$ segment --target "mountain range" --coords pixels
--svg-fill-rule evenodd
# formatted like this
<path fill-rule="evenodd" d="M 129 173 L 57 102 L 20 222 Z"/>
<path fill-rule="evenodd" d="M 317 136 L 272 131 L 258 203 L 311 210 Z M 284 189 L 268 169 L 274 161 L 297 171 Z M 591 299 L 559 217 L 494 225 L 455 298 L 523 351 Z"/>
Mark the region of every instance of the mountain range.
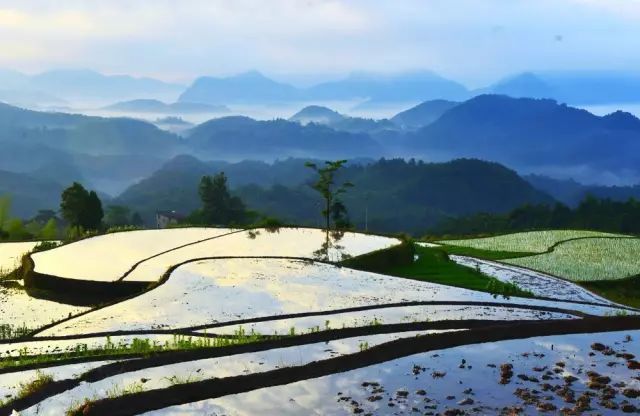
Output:
<path fill-rule="evenodd" d="M 343 198 L 354 223 L 363 228 L 367 210 L 367 228 L 377 231 L 404 230 L 418 235 L 445 218 L 476 212 L 504 212 L 526 203 L 553 203 L 553 198 L 535 189 L 513 171 L 497 164 L 475 160 L 460 160 L 435 164 L 411 161 L 382 159 L 378 161 L 351 161 L 340 174 L 339 181 L 348 180 L 355 185 Z M 218 162 L 203 162 L 191 156 L 179 156 L 168 162 L 151 176 L 130 187 L 112 202 L 131 207 L 148 219 L 159 207 L 185 213 L 198 208 L 200 204 L 197 188 L 201 176 L 224 171 L 234 192 L 246 202 L 249 208 L 293 223 L 315 225 L 320 218 L 319 207 L 320 199 L 308 184 L 312 177 L 312 171 L 305 166 L 306 159 L 289 159 L 270 163 L 246 161 L 238 163 Z"/>
<path fill-rule="evenodd" d="M 438 98 L 455 99 L 464 99 L 468 94 L 467 89 L 462 85 L 427 71 L 389 76 L 383 76 L 363 73 L 353 74 L 342 80 L 321 83 L 309 88 L 297 88 L 289 84 L 273 81 L 255 70 L 246 73 L 224 78 L 200 77 L 179 97 L 179 101 L 198 102 L 213 104 L 252 103 L 272 103 L 364 99 L 388 102 L 400 102 L 421 101 Z"/>
<path fill-rule="evenodd" d="M 237 116 L 222 117 L 191 127 L 187 123 L 180 136 L 161 129 L 148 122 L 126 118 L 109 118 L 35 111 L 0 104 L 0 165 L 3 171 L 43 179 L 63 185 L 78 180 L 107 194 L 117 195 L 134 182 L 149 176 L 166 161 L 180 154 L 192 155 L 204 160 L 240 161 L 247 159 L 270 161 L 291 157 L 315 159 L 403 157 L 445 162 L 456 158 L 474 158 L 497 162 L 521 172 L 542 174 L 556 178 L 574 177 L 578 182 L 605 185 L 631 185 L 640 183 L 640 120 L 628 113 L 618 112 L 602 117 L 547 99 L 519 99 L 495 95 L 483 95 L 461 102 L 427 102 L 386 120 L 372 120 L 352 118 L 322 107 L 306 108 L 291 120 L 280 119 L 263 121 Z M 607 187 L 601 191 L 624 196 L 631 191 L 626 187 L 616 191 Z M 319 122 L 300 123 L 314 117 L 325 117 Z M 548 190 L 559 200 L 569 200 Z"/>
<path fill-rule="evenodd" d="M 555 173 L 559 175 L 582 175 L 575 178 L 581 181 L 605 183 L 640 182 L 640 120 L 629 113 L 617 112 L 603 117 L 547 99 L 512 98 L 498 95 L 482 95 L 471 99 L 450 109 L 434 122 L 412 133 L 407 134 L 397 140 L 395 150 L 404 155 L 440 160 L 462 157 L 472 157 L 500 162 L 522 171 Z"/>
<path fill-rule="evenodd" d="M 173 100 L 184 90 L 185 86 L 144 77 L 139 78 L 126 75 L 105 75 L 92 70 L 58 69 L 33 75 L 29 75 L 14 71 L 0 70 L 0 99 L 16 104 L 39 106 L 59 104 L 67 102 L 106 102 L 119 99 L 144 97 Z M 5 92 L 3 96 L 2 91 L 10 91 L 11 95 Z"/>
<path fill-rule="evenodd" d="M 353 117 L 341 114 L 329 108 L 315 105 L 311 105 L 304 108 L 289 118 L 288 120 L 305 125 L 312 123 L 324 125 L 328 126 L 335 130 L 356 133 L 364 132 L 373 133 L 385 130 L 394 130 L 399 128 L 400 126 L 387 119 L 376 120 L 372 119 L 357 117 Z"/>
<path fill-rule="evenodd" d="M 631 103 L 640 103 L 640 74 L 636 73 L 609 71 L 544 71 L 542 72 L 527 72 L 508 77 L 487 88 L 475 91 L 473 95 L 486 93 L 506 95 L 517 98 L 550 98 L 573 105 L 597 105 Z"/>
<path fill-rule="evenodd" d="M 640 201 L 640 185 L 624 186 L 584 185 L 572 179 L 557 179 L 542 175 L 531 174 L 522 177 L 537 189 L 541 190 L 552 196 L 559 201 L 571 207 L 577 206 L 585 197 L 589 196 L 623 202 L 632 198 Z"/>
<path fill-rule="evenodd" d="M 9 70 L 0 70 L 0 100 L 14 104 L 36 107 L 73 105 L 79 103 L 103 103 L 146 99 L 215 105 L 251 104 L 256 105 L 311 102 L 349 101 L 360 102 L 358 108 L 373 107 L 387 103 L 415 103 L 434 100 L 463 101 L 478 95 L 489 94 L 507 95 L 516 98 L 548 98 L 574 105 L 599 105 L 629 103 L 640 103 L 640 74 L 615 71 L 548 71 L 528 72 L 512 75 L 484 88 L 472 90 L 460 83 L 429 71 L 418 71 L 391 75 L 356 72 L 338 80 L 322 82 L 313 86 L 303 88 L 269 78 L 258 71 L 251 71 L 227 77 L 202 76 L 197 78 L 188 86 L 142 77 L 138 78 L 127 75 L 105 75 L 92 70 L 60 69 L 31 75 Z"/>
<path fill-rule="evenodd" d="M 364 106 L 368 107 L 391 102 L 418 102 L 435 100 L 462 101 L 479 95 L 490 94 L 506 95 L 516 98 L 548 98 L 574 105 L 597 105 L 631 103 L 640 103 L 640 74 L 611 71 L 554 71 L 526 72 L 510 76 L 484 88 L 472 90 L 457 82 L 440 76 L 430 71 L 423 71 L 392 75 L 354 73 L 341 80 L 326 82 L 307 88 L 298 88 L 282 82 L 277 82 L 256 71 L 223 78 L 207 77 L 198 78 L 184 92 L 178 100 L 214 104 L 251 103 L 278 103 L 289 102 L 365 100 Z"/>
<path fill-rule="evenodd" d="M 217 113 L 221 114 L 230 112 L 229 108 L 223 105 L 213 105 L 200 103 L 186 102 L 165 103 L 159 100 L 149 99 L 138 99 L 120 102 L 104 107 L 104 110 L 125 113 L 144 113 L 167 114 L 194 114 L 205 113 L 210 114 Z"/>

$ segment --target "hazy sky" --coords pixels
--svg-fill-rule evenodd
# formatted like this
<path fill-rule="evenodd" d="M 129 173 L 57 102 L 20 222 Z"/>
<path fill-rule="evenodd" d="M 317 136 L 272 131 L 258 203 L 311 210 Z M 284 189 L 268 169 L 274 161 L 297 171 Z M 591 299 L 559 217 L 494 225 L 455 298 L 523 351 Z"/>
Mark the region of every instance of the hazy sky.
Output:
<path fill-rule="evenodd" d="M 89 68 L 108 73 L 127 73 L 184 81 L 203 74 L 226 75 L 254 68 L 275 77 L 294 75 L 297 81 L 336 77 L 351 71 L 397 72 L 420 69 L 430 69 L 473 86 L 478 86 L 505 75 L 525 70 L 566 69 L 607 69 L 640 71 L 640 0 L 355 0 L 351 1 L 315 0 L 0 0 L 0 67 L 32 72 L 56 68 Z"/>

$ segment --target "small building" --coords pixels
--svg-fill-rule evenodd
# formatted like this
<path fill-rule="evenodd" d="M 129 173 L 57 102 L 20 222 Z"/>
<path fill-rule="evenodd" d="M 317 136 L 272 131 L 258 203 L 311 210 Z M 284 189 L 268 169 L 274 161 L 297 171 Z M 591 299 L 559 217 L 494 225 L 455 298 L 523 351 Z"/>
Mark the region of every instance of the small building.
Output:
<path fill-rule="evenodd" d="M 169 226 L 178 224 L 180 221 L 184 220 L 185 216 L 174 211 L 156 211 L 156 225 L 158 229 L 164 228 L 168 228 Z"/>

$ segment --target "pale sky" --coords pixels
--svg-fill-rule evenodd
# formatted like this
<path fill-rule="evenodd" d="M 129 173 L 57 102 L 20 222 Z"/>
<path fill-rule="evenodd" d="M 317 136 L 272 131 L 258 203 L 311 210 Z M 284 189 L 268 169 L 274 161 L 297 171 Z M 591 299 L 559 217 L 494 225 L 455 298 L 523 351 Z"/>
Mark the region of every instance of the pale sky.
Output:
<path fill-rule="evenodd" d="M 269 76 L 300 81 L 336 78 L 353 71 L 365 71 L 391 73 L 423 69 L 429 69 L 473 87 L 481 86 L 504 76 L 527 70 L 571 70 L 602 69 L 640 71 L 640 0 L 261 0 L 0 0 L 0 68 L 33 73 L 56 68 L 88 68 L 111 74 L 123 73 L 187 82 L 200 75 L 228 75 L 256 68 Z"/>

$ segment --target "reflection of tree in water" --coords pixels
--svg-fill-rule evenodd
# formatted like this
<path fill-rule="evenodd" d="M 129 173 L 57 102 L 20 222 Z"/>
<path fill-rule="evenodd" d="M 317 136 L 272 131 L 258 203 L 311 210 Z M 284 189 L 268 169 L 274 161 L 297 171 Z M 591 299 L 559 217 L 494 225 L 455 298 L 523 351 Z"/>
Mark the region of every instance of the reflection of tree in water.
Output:
<path fill-rule="evenodd" d="M 255 240 L 257 236 L 261 235 L 261 229 L 260 229 L 251 229 L 247 231 L 247 235 L 249 239 L 254 240 Z M 263 227 L 262 230 L 263 230 L 270 234 L 279 233 L 280 229 L 280 226 L 270 226 L 266 227 Z"/>
<path fill-rule="evenodd" d="M 345 231 L 341 230 L 325 230 L 325 239 L 320 248 L 313 253 L 313 257 L 315 260 L 326 261 L 340 261 L 351 257 L 345 250 L 344 246 L 340 245 L 340 242 L 344 236 Z"/>

